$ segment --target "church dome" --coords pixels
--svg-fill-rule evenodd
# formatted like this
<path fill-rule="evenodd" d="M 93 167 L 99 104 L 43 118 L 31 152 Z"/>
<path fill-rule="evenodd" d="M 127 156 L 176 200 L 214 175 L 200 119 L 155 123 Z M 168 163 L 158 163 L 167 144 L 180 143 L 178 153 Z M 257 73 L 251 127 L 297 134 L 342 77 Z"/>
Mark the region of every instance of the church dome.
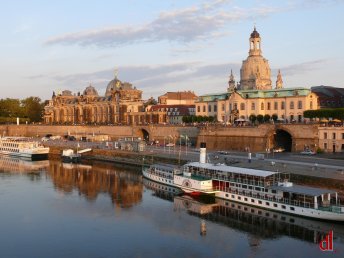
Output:
<path fill-rule="evenodd" d="M 92 96 L 92 95 L 97 96 L 98 96 L 98 92 L 96 90 L 93 86 L 90 85 L 84 90 L 83 95 Z"/>
<path fill-rule="evenodd" d="M 254 30 L 251 34 L 251 38 L 259 38 L 260 36 L 261 35 L 257 32 L 255 27 L 254 26 Z"/>
<path fill-rule="evenodd" d="M 112 91 L 121 87 L 122 83 L 121 81 L 117 79 L 117 77 L 115 78 L 108 83 L 105 94 L 106 97 L 111 96 L 111 93 Z"/>

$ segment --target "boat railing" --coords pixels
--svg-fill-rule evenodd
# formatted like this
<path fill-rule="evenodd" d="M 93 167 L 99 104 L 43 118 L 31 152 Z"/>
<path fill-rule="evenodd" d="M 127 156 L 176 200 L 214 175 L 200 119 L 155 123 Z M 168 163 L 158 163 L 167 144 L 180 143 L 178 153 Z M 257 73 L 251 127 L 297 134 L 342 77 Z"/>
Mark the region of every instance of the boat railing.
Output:
<path fill-rule="evenodd" d="M 213 179 L 217 180 L 221 180 L 228 181 L 234 183 L 248 184 L 249 185 L 256 186 L 265 187 L 264 182 L 260 181 L 243 179 L 240 179 L 228 176 L 220 174 L 212 174 L 212 175 L 208 173 L 197 173 L 198 175 L 205 176 L 209 176 Z"/>
<path fill-rule="evenodd" d="M 161 177 L 167 179 L 173 179 L 173 176 L 171 175 L 166 175 L 165 173 L 157 172 L 153 171 L 155 170 L 150 170 L 148 173 Z"/>
<path fill-rule="evenodd" d="M 319 210 L 332 212 L 337 213 L 344 213 L 344 208 L 343 206 L 331 205 L 329 206 L 319 206 L 318 209 Z"/>
<path fill-rule="evenodd" d="M 274 196 L 252 192 L 234 190 L 230 188 L 220 187 L 216 187 L 216 190 L 222 191 L 234 194 L 242 195 L 244 196 L 251 197 L 263 200 L 275 202 L 283 204 L 291 205 L 299 207 L 310 208 L 314 208 L 314 204 L 309 202 L 305 202 L 297 200 L 291 200 L 286 198 Z"/>

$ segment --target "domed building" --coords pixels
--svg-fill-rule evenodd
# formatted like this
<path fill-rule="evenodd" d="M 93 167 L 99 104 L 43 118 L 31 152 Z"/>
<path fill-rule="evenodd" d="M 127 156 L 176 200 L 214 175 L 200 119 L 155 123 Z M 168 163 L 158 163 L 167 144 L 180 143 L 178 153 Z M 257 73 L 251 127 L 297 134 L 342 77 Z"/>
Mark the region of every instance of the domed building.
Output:
<path fill-rule="evenodd" d="M 249 55 L 246 60 L 243 61 L 242 66 L 240 72 L 241 79 L 239 84 L 238 89 L 243 90 L 259 89 L 260 90 L 271 89 L 272 87 L 271 74 L 271 70 L 267 59 L 265 59 L 262 55 L 260 34 L 257 31 L 255 26 L 254 29 L 250 37 L 249 42 L 250 46 L 249 51 Z"/>
<path fill-rule="evenodd" d="M 145 113 L 144 104 L 142 98 L 142 91 L 137 89 L 127 82 L 122 82 L 116 77 L 109 82 L 106 88 L 105 96 L 100 96 L 95 88 L 91 85 L 85 88 L 82 94 L 78 93 L 73 95 L 68 89 L 56 95 L 54 92 L 52 98 L 49 103 L 45 108 L 44 120 L 46 124 L 120 124 L 124 125 L 154 123 L 160 123 L 166 120 L 166 114 L 162 112 L 155 112 Z"/>

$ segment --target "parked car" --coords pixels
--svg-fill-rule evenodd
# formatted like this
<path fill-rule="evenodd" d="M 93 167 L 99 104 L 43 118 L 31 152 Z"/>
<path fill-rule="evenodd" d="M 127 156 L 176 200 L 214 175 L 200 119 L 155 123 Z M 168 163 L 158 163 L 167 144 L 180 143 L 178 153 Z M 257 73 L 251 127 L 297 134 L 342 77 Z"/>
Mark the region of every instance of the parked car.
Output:
<path fill-rule="evenodd" d="M 314 151 L 310 150 L 305 150 L 299 153 L 302 155 L 315 155 L 316 153 Z"/>

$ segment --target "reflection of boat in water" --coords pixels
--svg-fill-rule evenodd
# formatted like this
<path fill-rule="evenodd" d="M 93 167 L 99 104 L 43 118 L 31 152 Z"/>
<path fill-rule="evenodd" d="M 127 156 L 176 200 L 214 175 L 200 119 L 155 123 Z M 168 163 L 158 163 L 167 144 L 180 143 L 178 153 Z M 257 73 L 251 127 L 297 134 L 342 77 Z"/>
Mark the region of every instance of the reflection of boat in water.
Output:
<path fill-rule="evenodd" d="M 156 182 L 145 178 L 143 178 L 143 185 L 146 186 L 144 187 L 153 191 L 155 196 L 157 196 L 163 199 L 166 199 L 172 201 L 174 196 L 182 193 L 182 191 L 178 188 L 175 187 L 162 184 Z"/>
<path fill-rule="evenodd" d="M 4 156 L 0 155 L 0 171 L 3 172 L 14 172 L 25 173 L 35 171 L 44 171 L 49 165 L 49 161 L 47 160 L 31 161 L 27 159 L 23 159 L 16 157 Z"/>
<path fill-rule="evenodd" d="M 8 155 L 10 156 L 26 158 L 34 160 L 42 159 L 46 159 L 48 157 L 49 149 L 48 147 L 45 147 L 38 142 L 26 137 L 0 137 L 0 154 Z"/>
<path fill-rule="evenodd" d="M 187 193 L 195 194 L 213 194 L 217 197 L 227 200 L 290 214 L 319 219 L 337 221 L 344 221 L 344 207 L 340 202 L 337 192 L 331 190 L 297 185 L 289 181 L 289 174 L 270 171 L 229 166 L 222 164 L 212 164 L 206 162 L 206 152 L 205 143 L 201 143 L 200 154 L 200 161 L 187 163 L 179 169 L 171 166 L 153 165 L 142 169 L 143 176 L 157 182 L 172 186 L 178 187 Z"/>
<path fill-rule="evenodd" d="M 175 197 L 174 202 L 175 210 L 185 210 L 188 214 L 202 218 L 204 220 L 214 221 L 228 226 L 232 228 L 250 233 L 261 238 L 276 238 L 282 236 L 287 236 L 318 244 L 321 239 L 331 230 L 333 230 L 336 241 L 344 241 L 344 225 L 330 222 L 314 220 L 279 212 L 267 210 L 226 200 L 215 198 L 213 203 L 203 203 L 201 199 L 185 195 Z"/>

